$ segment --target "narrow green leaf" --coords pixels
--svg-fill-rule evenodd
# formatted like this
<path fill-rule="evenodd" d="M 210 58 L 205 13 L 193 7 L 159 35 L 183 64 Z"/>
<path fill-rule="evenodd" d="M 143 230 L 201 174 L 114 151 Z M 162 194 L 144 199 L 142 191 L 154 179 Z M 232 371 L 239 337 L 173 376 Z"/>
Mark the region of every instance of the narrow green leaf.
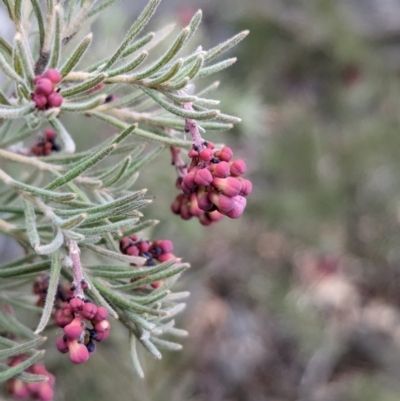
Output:
<path fill-rule="evenodd" d="M 129 30 L 124 39 L 122 43 L 115 52 L 110 58 L 102 70 L 105 71 L 115 64 L 115 63 L 121 56 L 124 51 L 132 40 L 137 36 L 147 23 L 154 13 L 159 4 L 160 4 L 161 0 L 150 0 L 147 5 L 143 11 L 136 20 Z"/>
<path fill-rule="evenodd" d="M 97 7 L 93 9 L 87 14 L 87 18 L 90 18 L 98 14 L 118 1 L 119 0 L 108 0 L 106 1 Z"/>
<path fill-rule="evenodd" d="M 38 338 L 28 342 L 21 344 L 5 349 L 0 350 L 0 358 L 7 358 L 15 355 L 19 355 L 24 353 L 32 349 L 36 348 L 42 344 L 47 340 L 47 337 L 38 337 Z"/>
<path fill-rule="evenodd" d="M 25 43 L 19 32 L 18 32 L 14 38 L 15 44 L 19 58 L 21 62 L 24 74 L 24 75 L 31 85 L 33 79 L 35 75 L 34 72 L 33 64 L 31 63 L 30 50 L 25 44 Z"/>
<path fill-rule="evenodd" d="M 58 228 L 55 236 L 51 242 L 45 245 L 39 245 L 34 248 L 36 253 L 40 255 L 47 255 L 57 251 L 62 245 L 64 241 L 64 236 L 62 231 Z"/>
<path fill-rule="evenodd" d="M 145 85 L 149 87 L 153 87 L 165 82 L 171 79 L 178 73 L 181 68 L 183 63 L 183 59 L 178 59 L 169 69 L 158 77 L 156 78 L 150 79 L 147 81 L 145 81 Z"/>
<path fill-rule="evenodd" d="M 40 240 L 39 235 L 36 228 L 36 217 L 34 209 L 32 203 L 25 199 L 23 199 L 25 218 L 26 228 L 29 240 L 32 247 L 34 249 L 40 244 Z"/>
<path fill-rule="evenodd" d="M 58 248 L 52 255 L 52 264 L 51 268 L 49 284 L 47 292 L 46 297 L 45 303 L 40 321 L 36 330 L 34 334 L 38 334 L 44 330 L 47 324 L 51 317 L 53 309 L 58 287 L 60 275 L 61 266 L 60 259 L 60 251 Z"/>
<path fill-rule="evenodd" d="M 129 334 L 130 354 L 133 368 L 140 378 L 144 379 L 144 373 L 139 360 L 136 347 L 136 337 L 131 333 Z"/>
<path fill-rule="evenodd" d="M 126 227 L 126 228 L 130 228 L 135 225 L 138 221 L 138 219 L 134 219 L 130 218 L 119 222 L 109 224 L 101 225 L 97 225 L 91 228 L 79 228 L 75 231 L 86 236 L 104 234 L 110 232 L 114 232 Z"/>
<path fill-rule="evenodd" d="M 27 114 L 33 110 L 34 109 L 33 102 L 32 104 L 26 105 L 19 107 L 10 107 L 4 106 L 0 107 L 0 118 L 3 119 L 16 119 L 21 117 Z"/>
<path fill-rule="evenodd" d="M 126 308 L 135 311 L 139 313 L 147 313 L 151 315 L 158 316 L 162 316 L 166 315 L 166 312 L 162 310 L 157 310 L 152 308 L 146 307 L 135 302 L 128 300 L 122 295 L 120 296 L 116 291 L 112 291 L 103 284 L 97 280 L 93 280 L 93 283 L 104 297 L 109 300 L 118 305 L 122 308 Z"/>
<path fill-rule="evenodd" d="M 57 4 L 54 8 L 55 20 L 53 36 L 53 42 L 50 60 L 49 65 L 50 68 L 57 68 L 60 60 L 61 51 L 62 43 L 61 44 L 62 36 L 62 18 L 60 5 Z"/>
<path fill-rule="evenodd" d="M 74 69 L 74 68 L 80 61 L 88 49 L 92 41 L 93 35 L 92 33 L 89 33 L 82 41 L 72 53 L 70 57 L 69 57 L 61 68 L 60 71 L 61 74 L 64 78 L 70 72 Z"/>
<path fill-rule="evenodd" d="M 0 48 L 1 52 L 11 58 L 12 56 L 12 46 L 2 37 L 0 37 Z"/>
<path fill-rule="evenodd" d="M 32 330 L 14 317 L 14 316 L 0 311 L 0 327 L 3 327 L 6 332 L 25 338 L 33 339 L 35 336 Z"/>
<path fill-rule="evenodd" d="M 0 69 L 12 80 L 19 83 L 25 87 L 26 87 L 26 83 L 25 82 L 15 71 L 6 60 L 2 54 L 0 52 Z"/>
<path fill-rule="evenodd" d="M 98 75 L 81 83 L 74 86 L 68 88 L 62 89 L 61 94 L 64 97 L 69 97 L 89 90 L 93 88 L 103 81 L 107 78 L 107 74 L 106 73 L 102 73 Z"/>
<path fill-rule="evenodd" d="M 164 55 L 151 66 L 146 70 L 141 73 L 134 75 L 135 79 L 140 80 L 149 76 L 167 64 L 181 49 L 187 41 L 187 39 L 190 33 L 190 27 L 185 27 L 174 42 Z"/>
<path fill-rule="evenodd" d="M 139 128 L 135 130 L 134 134 L 137 136 L 151 141 L 160 143 L 165 144 L 171 146 L 175 146 L 190 149 L 192 145 L 192 142 L 183 140 L 168 136 L 162 136 Z"/>
<path fill-rule="evenodd" d="M 45 350 L 37 352 L 30 357 L 17 365 L 14 366 L 2 372 L 0 372 L 0 382 L 6 381 L 7 380 L 13 377 L 22 372 L 36 362 L 44 356 Z"/>
<path fill-rule="evenodd" d="M 128 157 L 124 159 L 122 164 L 120 167 L 118 172 L 112 177 L 107 180 L 103 181 L 103 188 L 107 188 L 119 182 L 120 180 L 128 169 L 130 165 L 131 161 L 131 156 L 128 156 Z"/>
<path fill-rule="evenodd" d="M 73 193 L 60 193 L 39 188 L 22 183 L 17 181 L 13 181 L 10 185 L 15 188 L 19 189 L 32 194 L 35 196 L 55 201 L 56 202 L 61 202 L 76 199 L 77 195 Z"/>
<path fill-rule="evenodd" d="M 145 61 L 149 54 L 148 52 L 144 50 L 141 54 L 140 54 L 134 59 L 128 63 L 113 70 L 107 72 L 109 77 L 113 77 L 119 75 L 128 73 L 132 71 L 141 64 Z"/>
<path fill-rule="evenodd" d="M 61 105 L 61 110 L 71 112 L 86 112 L 95 108 L 101 105 L 106 101 L 107 95 L 103 94 L 103 95 L 96 96 L 84 102 L 63 102 L 62 107 Z"/>
<path fill-rule="evenodd" d="M 39 49 L 43 47 L 45 32 L 44 34 L 44 27 L 43 16 L 39 5 L 38 0 L 31 0 L 32 6 L 37 20 L 39 32 Z"/>
<path fill-rule="evenodd" d="M 6 95 L 5 95 L 3 91 L 0 90 L 0 103 L 7 106 L 10 106 L 11 104 L 8 99 Z"/>
<path fill-rule="evenodd" d="M 160 360 L 162 357 L 161 353 L 160 352 L 154 344 L 150 341 L 148 333 L 144 331 L 144 330 L 142 331 L 146 333 L 145 334 L 138 338 L 141 343 L 152 356 L 156 359 Z"/>
<path fill-rule="evenodd" d="M 181 344 L 156 338 L 153 337 L 152 340 L 153 343 L 157 346 L 163 349 L 165 349 L 171 351 L 179 351 L 183 348 Z"/>
<path fill-rule="evenodd" d="M 233 37 L 222 43 L 207 51 L 207 55 L 205 57 L 205 62 L 207 62 L 221 54 L 226 51 L 235 46 L 241 41 L 249 34 L 249 30 L 246 30 L 241 32 Z"/>
<path fill-rule="evenodd" d="M 151 32 L 146 35 L 140 39 L 139 39 L 127 47 L 125 51 L 122 53 L 121 58 L 124 58 L 128 56 L 141 48 L 151 41 L 155 36 L 155 32 Z"/>
<path fill-rule="evenodd" d="M 152 90 L 142 87 L 141 89 L 148 95 L 157 103 L 168 111 L 183 118 L 187 118 L 199 120 L 203 120 L 210 119 L 214 118 L 220 113 L 219 110 L 209 110 L 201 112 L 192 111 L 190 110 L 186 110 L 180 107 L 176 106 L 162 98 Z"/>
<path fill-rule="evenodd" d="M 67 230 L 72 229 L 78 226 L 84 222 L 87 217 L 87 214 L 85 213 L 81 213 L 67 220 L 60 222 L 59 227 L 64 230 Z"/>
<path fill-rule="evenodd" d="M 200 78 L 216 73 L 225 69 L 229 67 L 234 64 L 237 60 L 237 58 L 232 58 L 225 60 L 202 69 L 196 77 Z"/>
<path fill-rule="evenodd" d="M 76 148 L 75 143 L 70 135 L 59 119 L 55 118 L 50 118 L 49 122 L 58 134 L 58 138 L 60 139 L 63 144 L 63 150 L 67 153 L 74 153 Z"/>
<path fill-rule="evenodd" d="M 109 250 L 95 245 L 89 244 L 85 244 L 84 246 L 89 249 L 105 257 L 111 258 L 112 259 L 130 263 L 134 263 L 134 264 L 139 266 L 144 264 L 146 260 L 145 258 L 125 255 L 115 252 Z"/>

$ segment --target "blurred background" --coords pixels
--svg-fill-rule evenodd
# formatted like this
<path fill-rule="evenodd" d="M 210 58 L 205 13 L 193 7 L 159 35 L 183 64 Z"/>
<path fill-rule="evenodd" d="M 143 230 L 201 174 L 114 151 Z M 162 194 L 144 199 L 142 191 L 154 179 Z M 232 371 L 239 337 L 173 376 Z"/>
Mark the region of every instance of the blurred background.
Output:
<path fill-rule="evenodd" d="M 57 376 L 57 400 L 142 401 L 399 401 L 400 395 L 400 0 L 164 0 L 149 28 L 157 29 L 171 22 L 183 27 L 198 8 L 204 11 L 203 25 L 191 46 L 201 44 L 208 49 L 243 29 L 251 29 L 248 38 L 232 51 L 240 59 L 233 67 L 219 74 L 221 86 L 214 97 L 222 99 L 222 111 L 242 117 L 243 121 L 229 133 L 208 135 L 206 139 L 231 146 L 237 156 L 246 160 L 254 189 L 243 217 L 238 220 L 226 219 L 210 227 L 203 227 L 196 221 L 184 221 L 171 214 L 169 207 L 178 192 L 174 189 L 175 174 L 167 152 L 141 175 L 139 187 L 147 187 L 156 200 L 145 214 L 162 221 L 152 234 L 156 238 L 172 238 L 176 253 L 193 265 L 176 286 L 192 292 L 186 310 L 180 317 L 178 326 L 190 331 L 182 352 L 165 352 L 161 362 L 154 361 L 144 351 L 141 355 L 146 375 L 144 380 L 137 378 L 130 367 L 126 330 L 113 323 L 113 335 L 84 366 L 73 366 L 57 352 L 47 354 L 47 368 Z M 116 5 L 94 24 L 95 40 L 93 55 L 97 58 L 109 53 L 147 0 L 124 0 Z M 92 135 L 101 125 L 94 121 L 79 137 L 81 149 L 97 143 L 98 139 Z"/>

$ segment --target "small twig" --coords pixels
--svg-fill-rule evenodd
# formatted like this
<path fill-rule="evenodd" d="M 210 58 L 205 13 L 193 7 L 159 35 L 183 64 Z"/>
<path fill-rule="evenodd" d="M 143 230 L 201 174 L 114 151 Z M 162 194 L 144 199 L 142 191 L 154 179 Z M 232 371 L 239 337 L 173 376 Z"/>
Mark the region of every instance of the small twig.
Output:
<path fill-rule="evenodd" d="M 181 157 L 180 152 L 181 152 L 180 148 L 171 145 L 170 149 L 172 158 L 172 163 L 175 167 L 179 178 L 182 178 L 187 175 L 187 165 Z"/>
<path fill-rule="evenodd" d="M 58 171 L 62 171 L 63 167 L 59 165 L 52 165 L 41 161 L 33 157 L 29 157 L 12 152 L 2 149 L 0 149 L 0 158 L 3 158 L 12 161 L 27 164 L 29 164 L 36 167 L 41 170 L 48 171 L 53 170 Z"/>
<path fill-rule="evenodd" d="M 76 241 L 69 239 L 68 241 L 69 251 L 69 255 L 72 261 L 73 275 L 73 281 L 72 286 L 74 289 L 74 295 L 83 299 L 84 297 L 84 285 L 86 289 L 88 285 L 85 280 L 83 275 L 81 262 L 80 257 L 80 250 L 78 245 Z"/>

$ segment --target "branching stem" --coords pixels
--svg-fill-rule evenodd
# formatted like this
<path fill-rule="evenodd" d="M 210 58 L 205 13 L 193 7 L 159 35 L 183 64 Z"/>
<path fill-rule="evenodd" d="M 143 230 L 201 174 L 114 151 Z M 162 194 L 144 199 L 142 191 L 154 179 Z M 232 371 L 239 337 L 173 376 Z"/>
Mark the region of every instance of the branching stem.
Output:
<path fill-rule="evenodd" d="M 83 275 L 82 267 L 80 257 L 80 250 L 78 245 L 76 241 L 69 239 L 68 241 L 69 251 L 69 255 L 72 261 L 73 275 L 73 287 L 75 288 L 74 293 L 75 297 L 85 298 L 83 285 L 87 285 Z"/>

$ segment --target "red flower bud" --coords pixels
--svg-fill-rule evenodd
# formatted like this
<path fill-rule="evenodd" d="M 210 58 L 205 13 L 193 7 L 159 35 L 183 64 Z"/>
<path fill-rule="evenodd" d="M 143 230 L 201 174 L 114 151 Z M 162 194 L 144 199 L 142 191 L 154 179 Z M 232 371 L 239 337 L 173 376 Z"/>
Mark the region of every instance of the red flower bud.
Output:
<path fill-rule="evenodd" d="M 182 182 L 181 187 L 184 193 L 189 194 L 193 192 L 195 190 L 196 186 L 194 178 L 195 178 L 195 172 L 193 171 L 184 176 Z"/>
<path fill-rule="evenodd" d="M 62 79 L 62 77 L 59 71 L 55 69 L 50 69 L 46 71 L 42 76 L 48 79 L 54 84 L 58 84 Z"/>
<path fill-rule="evenodd" d="M 198 206 L 201 210 L 205 211 L 208 211 L 212 209 L 213 207 L 213 205 L 210 199 L 209 198 L 209 193 L 205 191 L 205 189 L 204 188 L 199 191 L 198 190 L 197 197 Z"/>
<path fill-rule="evenodd" d="M 102 333 L 109 330 L 110 329 L 110 325 L 109 321 L 104 319 L 100 321 L 95 324 L 94 328 L 98 333 Z"/>
<path fill-rule="evenodd" d="M 216 164 L 212 164 L 210 167 L 210 171 L 213 173 L 214 177 L 222 178 L 226 178 L 229 175 L 230 171 L 230 167 L 228 163 L 224 161 L 220 161 L 222 162 Z"/>
<path fill-rule="evenodd" d="M 83 309 L 84 303 L 82 299 L 78 297 L 74 297 L 76 298 L 72 298 L 69 302 L 70 307 L 72 311 L 73 312 L 75 313 L 80 311 Z"/>
<path fill-rule="evenodd" d="M 45 78 L 38 79 L 35 85 L 35 94 L 39 94 L 43 95 L 48 96 L 52 93 L 54 89 L 54 85 L 53 84 L 49 79 Z"/>
<path fill-rule="evenodd" d="M 227 147 L 223 147 L 220 151 L 215 152 L 215 156 L 219 158 L 222 162 L 223 161 L 229 162 L 231 159 L 233 155 L 233 152 L 231 148 Z"/>
<path fill-rule="evenodd" d="M 217 222 L 221 220 L 223 217 L 223 216 L 220 212 L 216 210 L 217 211 L 208 212 L 207 215 L 209 219 L 213 222 Z"/>
<path fill-rule="evenodd" d="M 238 178 L 242 185 L 242 188 L 239 194 L 243 196 L 245 196 L 249 195 L 252 191 L 252 182 L 246 179 L 244 179 L 240 177 L 241 178 Z"/>
<path fill-rule="evenodd" d="M 202 150 L 201 150 L 199 154 L 200 157 L 203 161 L 208 162 L 213 158 L 213 153 L 211 149 L 207 148 Z"/>
<path fill-rule="evenodd" d="M 212 183 L 212 184 L 215 188 L 222 192 L 225 195 L 232 197 L 238 195 L 242 188 L 242 184 L 241 183 L 237 178 L 233 177 L 228 177 L 224 179 L 223 178 L 219 178 L 215 177 Z"/>
<path fill-rule="evenodd" d="M 193 216 L 200 216 L 202 213 L 203 215 L 203 210 L 200 209 L 198 203 L 197 199 L 197 195 L 198 194 L 194 193 L 190 196 L 189 208 L 190 214 Z"/>
<path fill-rule="evenodd" d="M 64 327 L 64 332 L 68 339 L 77 339 L 80 337 L 83 332 L 83 325 L 82 318 L 80 317 L 76 317 L 71 323 Z"/>
<path fill-rule="evenodd" d="M 229 217 L 233 219 L 239 218 L 243 213 L 244 210 L 246 206 L 246 200 L 244 197 L 240 196 L 237 196 L 233 199 L 235 199 L 235 205 L 233 209 L 227 213 L 225 214 Z"/>
<path fill-rule="evenodd" d="M 239 176 L 245 173 L 246 171 L 246 165 L 244 161 L 240 159 L 237 160 L 231 163 L 230 168 L 230 172 L 232 176 Z"/>
<path fill-rule="evenodd" d="M 46 129 L 44 135 L 46 140 L 50 141 L 55 140 L 56 136 L 56 135 L 55 131 L 51 129 Z"/>
<path fill-rule="evenodd" d="M 64 315 L 64 311 L 60 310 L 56 312 L 55 319 L 57 325 L 62 328 L 69 324 L 73 321 L 74 317 L 72 314 L 68 316 Z"/>
<path fill-rule="evenodd" d="M 83 307 L 81 314 L 85 319 L 92 320 L 95 316 L 97 312 L 97 308 L 98 309 L 96 305 L 90 302 L 86 302 Z"/>
<path fill-rule="evenodd" d="M 125 250 L 125 254 L 129 256 L 138 256 L 140 252 L 138 247 L 136 245 L 132 245 Z"/>
<path fill-rule="evenodd" d="M 212 224 L 212 220 L 209 218 L 207 213 L 205 213 L 200 216 L 199 215 L 199 219 L 200 223 L 204 226 L 208 226 Z"/>
<path fill-rule="evenodd" d="M 188 156 L 193 159 L 193 158 L 198 157 L 199 153 L 193 149 L 192 149 L 188 152 Z"/>
<path fill-rule="evenodd" d="M 60 94 L 56 92 L 52 92 L 48 97 L 48 106 L 49 108 L 54 107 L 59 107 L 61 106 L 63 102 L 63 98 Z"/>
<path fill-rule="evenodd" d="M 171 206 L 171 211 L 175 214 L 180 214 L 182 200 L 185 195 L 183 194 L 179 194 L 175 199 Z"/>
<path fill-rule="evenodd" d="M 149 243 L 145 241 L 143 241 L 138 244 L 138 246 L 139 250 L 144 253 L 149 251 Z"/>
<path fill-rule="evenodd" d="M 35 93 L 34 95 L 33 93 L 32 99 L 34 102 L 36 107 L 40 110 L 45 110 L 47 105 L 48 100 L 46 96 L 41 94 Z"/>
<path fill-rule="evenodd" d="M 209 196 L 209 197 L 213 204 L 217 207 L 219 212 L 223 214 L 225 214 L 231 210 L 232 210 L 235 205 L 235 203 L 234 198 L 226 196 L 227 195 L 220 194 L 213 192 L 211 192 Z"/>
<path fill-rule="evenodd" d="M 69 351 L 68 346 L 66 342 L 67 341 L 64 341 L 63 337 L 58 337 L 56 340 L 56 346 L 58 350 L 62 353 L 67 353 Z"/>
<path fill-rule="evenodd" d="M 41 382 L 38 391 L 38 399 L 42 401 L 48 401 L 52 400 L 54 396 L 54 392 L 52 388 L 48 382 Z"/>
<path fill-rule="evenodd" d="M 29 391 L 27 385 L 19 379 L 13 379 L 12 383 L 9 388 L 9 393 L 10 391 L 11 395 L 17 398 L 23 399 L 29 397 Z"/>
<path fill-rule="evenodd" d="M 100 342 L 106 340 L 109 336 L 110 331 L 108 330 L 103 332 L 98 332 L 95 340 Z"/>
<path fill-rule="evenodd" d="M 206 186 L 210 185 L 213 180 L 213 177 L 211 173 L 208 169 L 205 168 L 197 170 L 194 179 L 194 181 L 197 185 L 202 186 Z"/>
<path fill-rule="evenodd" d="M 94 315 L 94 320 L 97 321 L 101 321 L 107 319 L 108 315 L 108 312 L 106 308 L 102 306 L 98 306 L 100 307 L 97 307 L 97 311 L 95 317 Z"/>
<path fill-rule="evenodd" d="M 125 253 L 126 249 L 132 245 L 133 245 L 133 241 L 128 237 L 123 237 L 125 238 L 120 239 L 119 244 L 119 246 L 121 253 Z"/>
<path fill-rule="evenodd" d="M 176 259 L 176 256 L 174 254 L 170 253 L 166 253 L 159 255 L 157 258 L 158 261 L 162 263 L 171 260 Z"/>
<path fill-rule="evenodd" d="M 86 362 L 89 358 L 89 353 L 85 345 L 77 342 L 76 340 L 68 340 L 67 343 L 69 350 L 69 356 L 71 361 L 76 364 L 80 364 Z"/>
<path fill-rule="evenodd" d="M 168 240 L 161 240 L 157 241 L 157 246 L 158 246 L 162 249 L 163 253 L 168 253 L 172 251 L 173 249 L 173 245 L 172 241 Z"/>
<path fill-rule="evenodd" d="M 164 282 L 160 280 L 152 283 L 151 282 L 151 287 L 154 289 L 158 289 L 163 283 Z"/>

